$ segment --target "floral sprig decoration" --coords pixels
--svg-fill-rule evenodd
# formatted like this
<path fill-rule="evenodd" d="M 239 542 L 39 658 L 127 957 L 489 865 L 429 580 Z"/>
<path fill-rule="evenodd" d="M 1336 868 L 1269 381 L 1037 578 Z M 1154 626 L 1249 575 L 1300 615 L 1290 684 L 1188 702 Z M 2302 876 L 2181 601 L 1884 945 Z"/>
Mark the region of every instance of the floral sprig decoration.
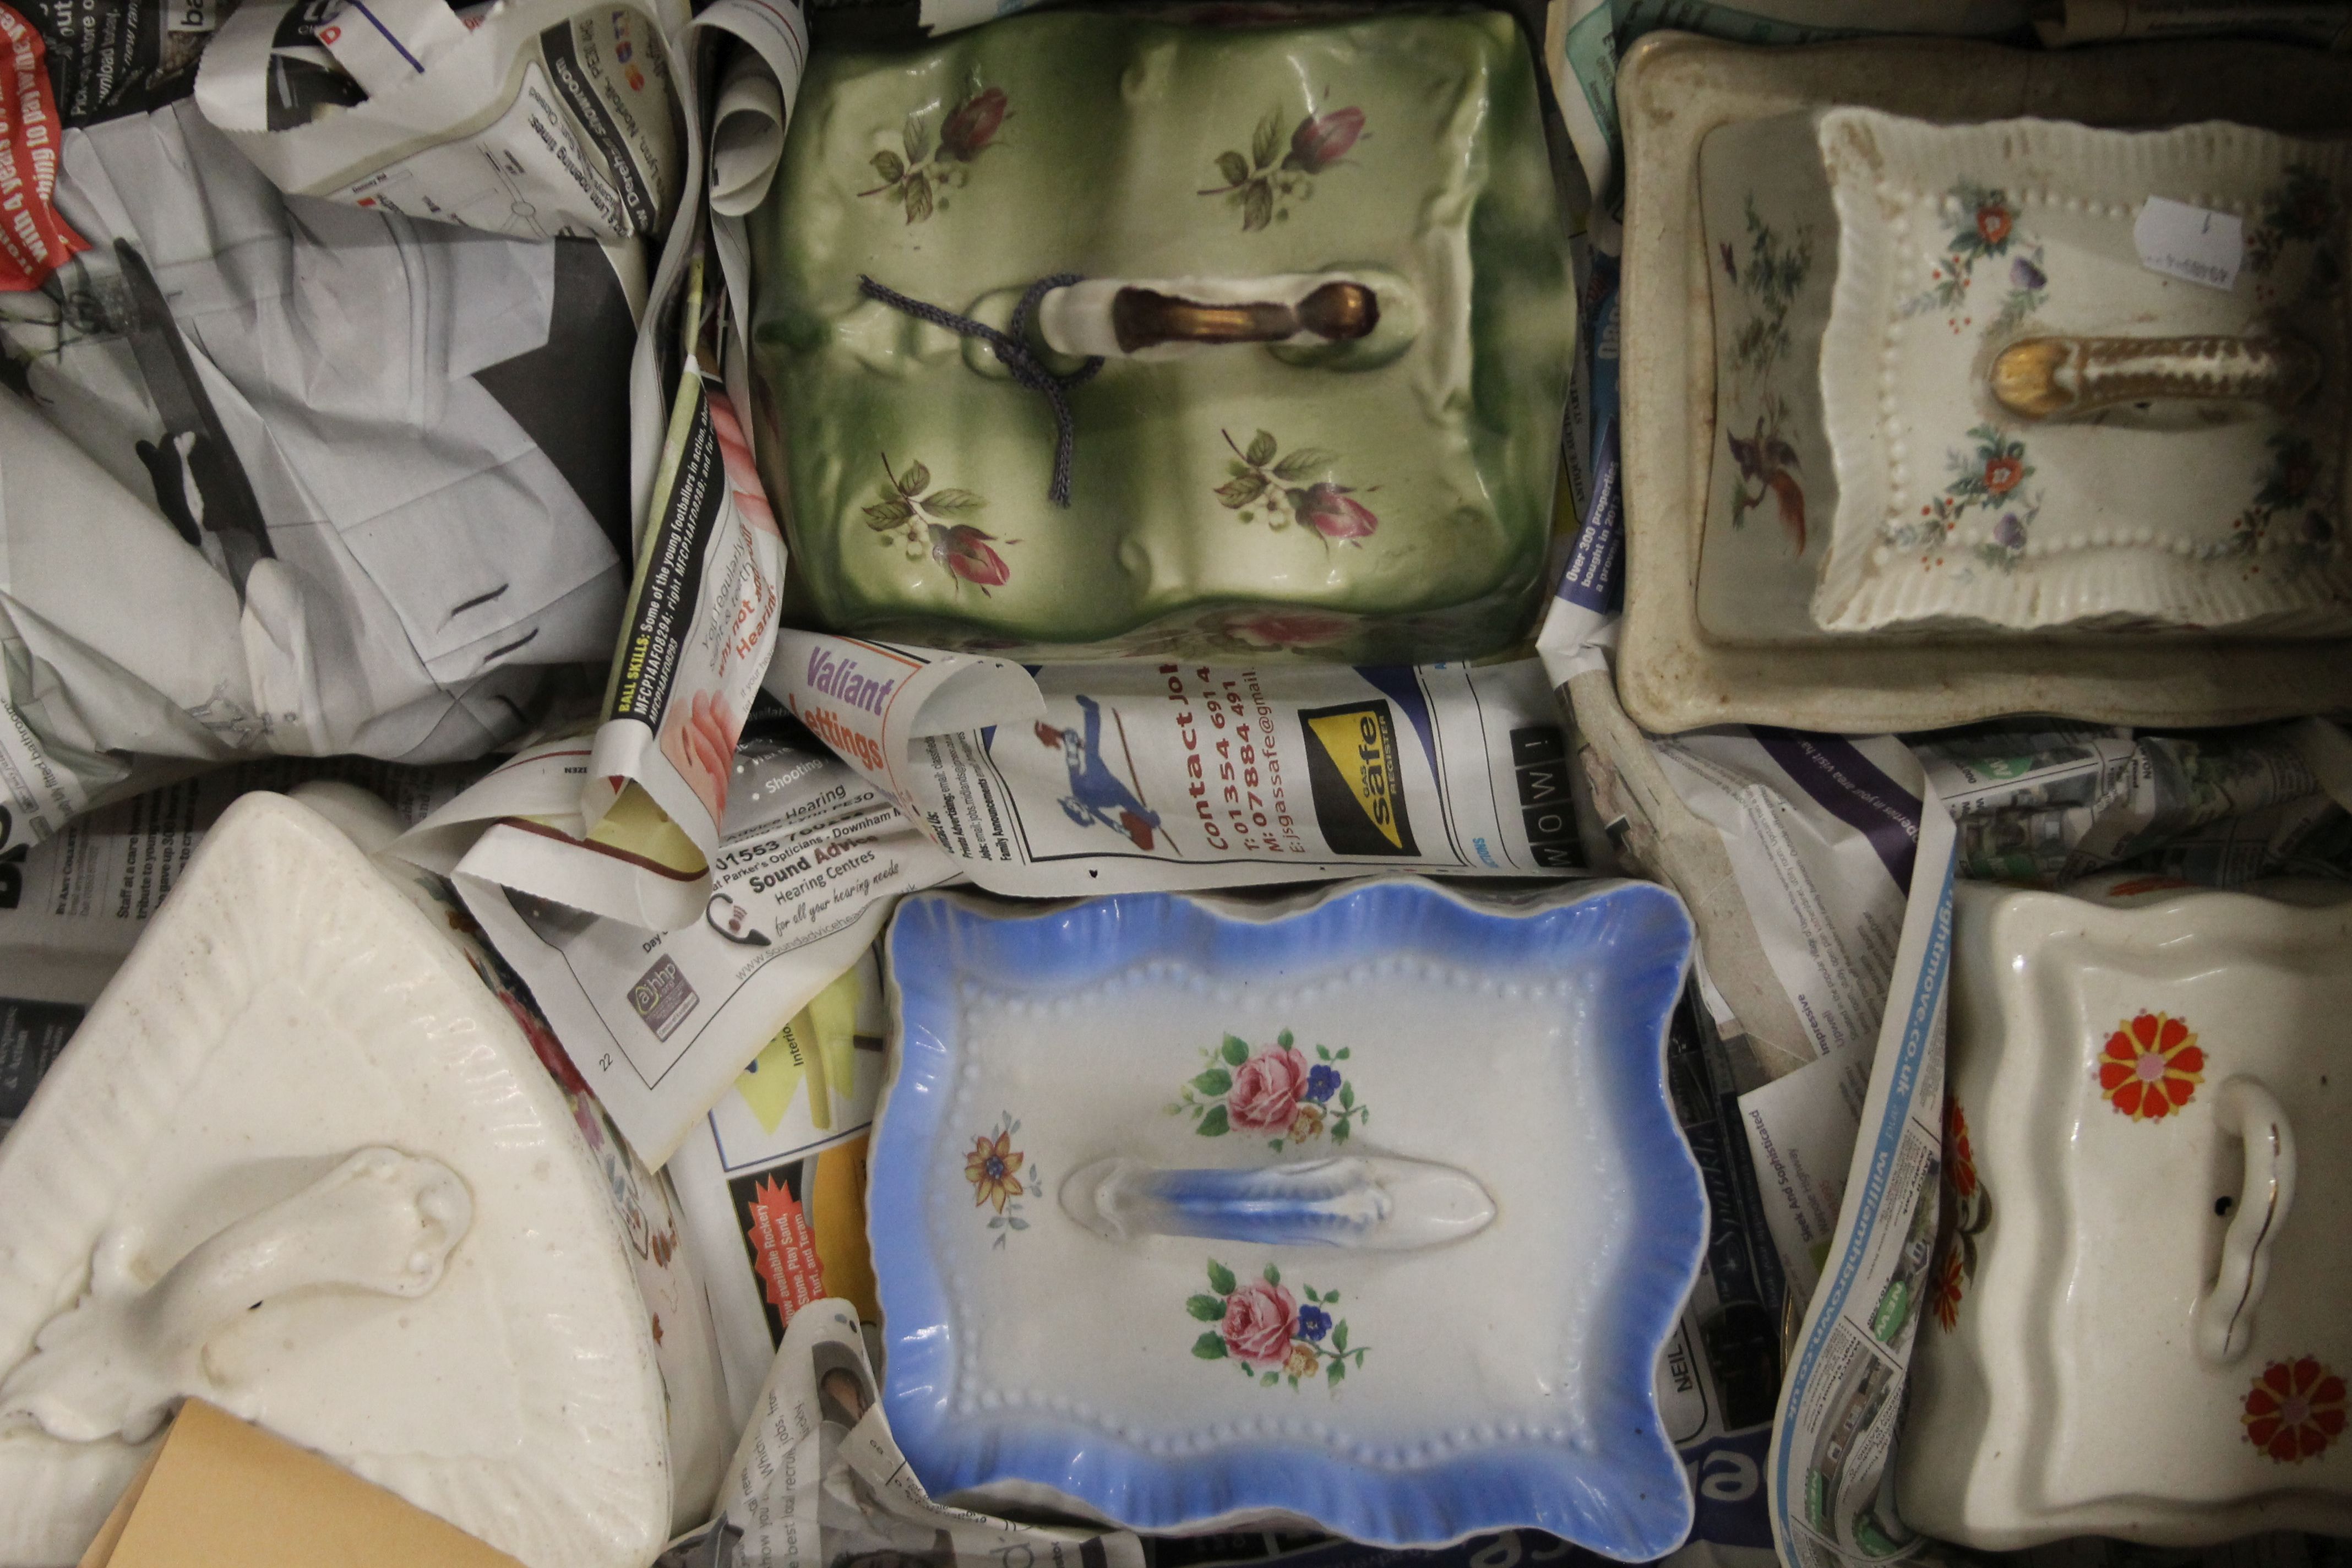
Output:
<path fill-rule="evenodd" d="M 1340 1293 L 1303 1286 L 1304 1304 L 1283 1282 L 1279 1268 L 1269 1262 L 1259 1278 L 1243 1284 L 1230 1268 L 1212 1258 L 1207 1263 L 1208 1292 L 1189 1297 L 1185 1308 L 1192 1318 L 1215 1326 L 1199 1335 L 1191 1353 L 1204 1361 L 1232 1360 L 1264 1387 L 1286 1380 L 1292 1390 L 1319 1374 L 1332 1391 L 1346 1378 L 1351 1365 L 1360 1373 L 1370 1347 L 1350 1344 L 1349 1322 L 1334 1315 Z"/>
<path fill-rule="evenodd" d="M 986 499 L 971 490 L 951 488 L 930 489 L 932 475 L 919 461 L 901 471 L 894 470 L 886 452 L 881 455 L 886 478 L 878 487 L 877 501 L 861 509 L 881 544 L 903 543 L 908 561 L 918 561 L 927 554 L 949 573 L 957 590 L 969 582 L 984 594 L 1009 582 L 1010 567 L 993 546 L 1020 544 L 1018 539 L 1001 539 L 973 525 L 951 521 L 986 509 Z"/>
<path fill-rule="evenodd" d="M 1946 193 L 1942 205 L 1953 217 L 1945 254 L 1931 270 L 1928 289 L 1906 302 L 1901 313 L 1907 318 L 1935 309 L 1958 313 L 1967 303 L 1979 261 L 2008 255 L 2021 238 L 2016 230 L 2016 211 L 2005 191 L 1964 180 Z M 2009 290 L 1990 330 L 2008 330 L 2045 301 L 2048 282 L 2042 247 L 2038 245 L 2011 262 Z M 1948 323 L 1956 332 L 1970 322 L 1950 319 Z"/>
<path fill-rule="evenodd" d="M 1217 155 L 1214 163 L 1224 184 L 1195 192 L 1203 196 L 1224 196 L 1242 211 L 1244 233 L 1262 230 L 1276 220 L 1287 220 L 1290 209 L 1282 203 L 1311 199 L 1314 178 L 1341 162 L 1365 134 L 1365 114 L 1360 108 L 1347 107 L 1320 113 L 1310 112 L 1296 124 L 1286 149 L 1282 135 L 1283 110 L 1277 106 L 1257 123 L 1247 155 L 1231 149 Z"/>
<path fill-rule="evenodd" d="M 1269 1135 L 1268 1145 L 1276 1152 L 1327 1135 L 1334 1145 L 1347 1143 L 1358 1124 L 1369 1121 L 1369 1111 L 1344 1076 L 1351 1047 L 1316 1047 L 1313 1062 L 1297 1047 L 1293 1031 L 1284 1028 L 1272 1045 L 1255 1050 L 1238 1036 L 1226 1035 L 1217 1048 L 1203 1051 L 1204 1068 L 1183 1086 L 1179 1100 L 1166 1107 L 1170 1115 L 1191 1115 L 1198 1135 L 1214 1137 L 1236 1131 Z"/>
<path fill-rule="evenodd" d="M 908 114 L 901 127 L 902 153 L 887 150 L 875 153 L 869 162 L 882 184 L 858 193 L 859 197 L 887 194 L 902 202 L 907 225 L 924 222 L 949 204 L 945 192 L 969 184 L 970 167 L 993 142 L 1010 113 L 1008 97 L 1000 87 L 974 90 L 947 112 L 934 140 L 924 113 Z"/>
<path fill-rule="evenodd" d="M 1734 331 L 1731 358 L 1736 368 L 1744 374 L 1759 376 L 1776 365 L 1791 345 L 1786 321 L 1797 295 L 1810 277 L 1813 260 L 1811 230 L 1802 226 L 1786 242 L 1761 217 L 1750 195 L 1744 213 L 1748 243 L 1744 267 L 1729 241 L 1719 244 L 1721 261 L 1731 282 L 1749 297 L 1755 312 Z"/>
<path fill-rule="evenodd" d="M 1331 543 L 1357 545 L 1378 530 L 1381 519 L 1368 507 L 1351 498 L 1360 491 L 1326 478 L 1309 480 L 1308 475 L 1328 472 L 1338 456 L 1313 447 L 1299 447 L 1282 456 L 1276 437 L 1265 430 L 1256 431 L 1246 449 L 1235 443 L 1228 431 L 1219 432 L 1234 456 L 1228 463 L 1229 479 L 1214 489 L 1221 505 L 1238 513 L 1242 523 L 1254 522 L 1262 515 L 1269 530 L 1279 531 L 1297 523 Z"/>
<path fill-rule="evenodd" d="M 2328 179 L 2310 165 L 2290 165 L 2283 184 L 2265 197 L 2259 217 L 2245 231 L 2247 262 L 2258 275 L 2266 275 L 2275 269 L 2289 242 L 2309 243 L 2324 238 L 2337 218 L 2337 197 Z"/>
<path fill-rule="evenodd" d="M 1021 1122 L 1004 1111 L 991 1133 L 978 1135 L 966 1159 L 964 1175 L 974 1190 L 974 1207 L 994 1206 L 987 1228 L 997 1233 L 992 1247 L 1003 1250 L 1011 1233 L 1030 1228 L 1020 1200 L 1042 1190 L 1043 1177 L 1026 1155 L 1012 1146 L 1012 1138 L 1021 1130 Z"/>

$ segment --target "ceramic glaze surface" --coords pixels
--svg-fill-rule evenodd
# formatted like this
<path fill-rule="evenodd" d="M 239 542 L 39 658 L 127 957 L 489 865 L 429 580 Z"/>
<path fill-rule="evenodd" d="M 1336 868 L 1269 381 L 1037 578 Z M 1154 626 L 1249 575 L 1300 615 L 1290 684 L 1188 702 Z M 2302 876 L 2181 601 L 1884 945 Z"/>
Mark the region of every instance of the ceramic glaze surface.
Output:
<path fill-rule="evenodd" d="M 1422 882 L 1358 884 L 1287 911 L 1153 894 L 1097 900 L 1051 915 L 1013 918 L 952 897 L 909 900 L 891 931 L 902 1054 L 877 1135 L 871 1220 L 890 1358 L 884 1400 L 905 1452 L 935 1492 L 1029 1482 L 1139 1529 L 1185 1529 L 1247 1513 L 1307 1519 L 1367 1542 L 1430 1543 L 1510 1525 L 1546 1529 L 1628 1560 L 1655 1556 L 1681 1538 L 1691 1507 L 1679 1464 L 1660 1432 L 1650 1374 L 1704 1242 L 1705 1201 L 1663 1090 L 1663 1033 L 1688 953 L 1688 919 L 1669 893 L 1635 884 L 1509 908 L 1480 908 Z M 1493 1219 L 1464 1238 L 1393 1250 L 1160 1233 L 1112 1239 L 1066 1213 L 1055 1195 L 1066 1178 L 1115 1155 L 1165 1168 L 1261 1169 L 1337 1153 L 1452 1165 L 1492 1194 Z"/>
<path fill-rule="evenodd" d="M 1803 638 L 1825 632 L 2210 629 L 2271 635 L 2339 635 L 2352 628 L 2352 561 L 2337 542 L 2347 514 L 2348 211 L 2352 156 L 2341 146 L 2220 123 L 2122 132 L 2033 119 L 1948 127 L 1846 107 L 1723 127 L 1708 135 L 1699 164 L 1717 328 L 1718 428 L 1701 563 L 1700 616 L 1710 634 L 1732 638 Z M 2242 262 L 2227 288 L 2208 287 L 2144 266 L 2135 227 L 2149 197 L 2182 202 L 2243 226 Z M 2200 394 L 2151 401 L 2116 397 L 2075 418 L 2027 417 L 2069 402 L 2035 378 L 2040 398 L 1996 397 L 1995 363 L 2014 382 L 2025 342 L 2073 388 L 2086 339 L 2106 345 L 2083 395 L 2096 402 L 2098 377 Z M 2126 353 L 2133 342 L 2203 338 L 2205 353 Z M 2221 354 L 2231 344 L 2281 342 L 2291 354 Z M 2208 395 L 2262 389 L 2273 399 Z"/>
<path fill-rule="evenodd" d="M 649 1327 L 604 1183 L 559 1092 L 511 1018 L 432 926 L 333 826 L 281 796 L 250 795 L 222 817 L 0 1150 L 0 1403 L 81 1382 L 71 1344 L 121 1291 L 152 1286 L 159 1305 L 200 1308 L 162 1325 L 194 1346 L 148 1369 L 147 1401 L 120 1406 L 114 1429 L 163 1398 L 196 1394 L 335 1461 L 539 1568 L 635 1568 L 660 1549 L 672 1514 L 663 1385 Z M 58 1436 L 79 1403 L 32 1398 L 0 1421 L 0 1563 L 75 1563 L 152 1444 Z M 224 1321 L 215 1296 L 239 1282 L 270 1287 L 257 1308 L 241 1296 Z M 257 1258 L 205 1247 L 219 1237 L 265 1244 Z"/>
<path fill-rule="evenodd" d="M 940 646 L 1024 649 L 1024 658 L 1283 649 L 1347 661 L 1468 657 L 1523 634 L 1540 595 L 1574 324 L 1572 291 L 1530 63 L 1514 24 L 1497 14 L 1403 15 L 1315 25 L 1216 29 L 1085 14 L 1024 16 L 913 54 L 819 53 L 810 62 L 772 195 L 753 217 L 753 377 L 770 488 L 787 496 L 799 578 L 834 627 Z M 1377 295 L 1380 323 L 1361 341 L 1150 347 L 1072 386 L 1071 506 L 1049 502 L 1057 427 L 1046 396 L 1016 383 L 983 343 L 861 294 L 859 278 L 1002 329 L 1031 284 L 1070 273 L 1090 281 L 1045 297 L 1045 341 L 1108 348 L 1107 279 L 1192 299 L 1304 304 L 1328 283 L 1356 282 Z M 1085 362 L 1049 353 L 1057 374 Z"/>
<path fill-rule="evenodd" d="M 2341 1022 L 2352 1010 L 2352 905 L 2335 889 L 2302 902 L 2105 877 L 2076 897 L 1964 885 L 1958 892 L 1944 1173 L 1946 1225 L 1916 1356 L 1898 1487 L 1903 1519 L 1924 1533 L 1996 1550 L 2093 1532 L 2172 1544 L 2209 1543 L 2265 1530 L 2352 1531 L 2351 1318 L 2344 1309 L 2352 1267 L 2352 1152 Z M 2228 1349 L 2202 1325 L 2216 1295 L 2239 1331 Z M 2251 1248 L 2258 1261 L 2250 1289 L 2227 1260 Z M 2266 1116 L 2285 1123 L 2274 1144 Z"/>

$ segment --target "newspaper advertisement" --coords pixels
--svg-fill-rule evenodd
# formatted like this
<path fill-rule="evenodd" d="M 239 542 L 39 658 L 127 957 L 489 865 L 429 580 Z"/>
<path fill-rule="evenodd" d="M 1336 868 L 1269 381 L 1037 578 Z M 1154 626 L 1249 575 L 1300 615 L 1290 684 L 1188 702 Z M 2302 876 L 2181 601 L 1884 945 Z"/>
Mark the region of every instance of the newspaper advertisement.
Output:
<path fill-rule="evenodd" d="M 866 1324 L 879 1325 L 880 1312 L 865 1227 L 867 1143 L 884 1075 L 888 1023 L 878 947 L 869 950 L 775 1033 L 693 1131 L 666 1168 L 677 1189 L 689 1242 L 702 1267 L 717 1333 L 732 1430 L 742 1430 L 793 1315 L 816 1299 L 831 1297 L 852 1306 Z"/>
<path fill-rule="evenodd" d="M 523 238 L 647 239 L 666 228 L 680 191 L 683 107 L 672 82 L 667 39 L 687 18 L 678 0 L 626 0 L 587 5 L 577 0 L 509 0 L 465 21 L 442 0 L 247 0 L 219 28 L 198 68 L 194 97 L 205 116 L 284 191 Z"/>
<path fill-rule="evenodd" d="M 690 268 L 684 320 L 698 344 L 685 358 L 649 526 L 644 533 L 580 808 L 591 835 L 608 826 L 643 863 L 629 908 L 602 910 L 657 930 L 677 930 L 697 920 L 708 900 L 738 740 L 770 660 L 784 571 L 784 544 L 730 396 L 715 374 L 715 310 L 705 320 L 702 268 Z"/>
<path fill-rule="evenodd" d="M 952 879 L 958 869 L 873 784 L 803 735 L 755 717 L 734 756 L 727 820 L 711 867 L 710 892 L 690 925 L 665 932 L 593 911 L 598 884 L 619 858 L 600 850 L 578 816 L 581 784 L 592 754 L 585 736 L 554 740 L 523 752 L 407 834 L 392 852 L 449 875 L 501 957 L 527 981 L 571 1059 L 641 1158 L 658 1170 L 774 1035 L 873 942 L 898 895 Z"/>
<path fill-rule="evenodd" d="M 982 889 L 1013 895 L 1054 896 L 1286 881 L 1389 868 L 1518 876 L 1578 875 L 1583 862 L 1566 779 L 1566 739 L 1542 669 L 1533 659 L 1482 668 L 1216 667 L 1171 662 L 1053 666 L 998 678 L 992 689 L 1019 697 L 993 711 L 972 700 L 968 721 L 948 722 L 929 693 L 947 655 L 790 630 L 780 635 L 767 689 L 895 798 Z"/>
<path fill-rule="evenodd" d="M 1050 1527 L 1018 1523 L 932 1502 L 893 1440 L 880 1408 L 878 1384 L 854 1305 L 829 1298 L 811 1303 L 794 1315 L 768 1373 L 751 1421 L 720 1483 L 719 1511 L 707 1533 L 664 1554 L 665 1565 L 725 1564 L 732 1568 L 820 1568 L 846 1562 L 919 1562 L 938 1568 L 1002 1568 L 1015 1562 L 1035 1568 L 1145 1568 L 1144 1548 L 1133 1533 L 1114 1528 Z"/>
<path fill-rule="evenodd" d="M 1834 1236 L 1781 1386 L 1768 1472 L 1773 1534 L 1784 1563 L 1807 1568 L 1906 1556 L 1921 1543 L 1903 1527 L 1892 1500 L 1895 1440 L 1909 1352 L 1927 1292 L 1938 1216 L 1937 1184 L 1943 1163 L 1945 1026 L 1951 956 L 1956 832 L 1931 782 L 1923 782 L 1916 862 L 1871 1071 Z"/>

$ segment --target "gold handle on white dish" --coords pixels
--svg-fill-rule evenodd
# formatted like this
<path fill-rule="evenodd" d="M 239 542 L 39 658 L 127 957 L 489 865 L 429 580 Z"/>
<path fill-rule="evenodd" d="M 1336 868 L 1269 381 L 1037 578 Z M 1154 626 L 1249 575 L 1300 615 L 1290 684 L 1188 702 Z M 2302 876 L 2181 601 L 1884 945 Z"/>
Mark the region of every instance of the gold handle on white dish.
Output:
<path fill-rule="evenodd" d="M 2223 1365 L 2242 1356 L 2251 1342 L 2254 1314 L 2266 1283 L 2270 1250 L 2292 1205 L 2296 1173 L 2295 1144 L 2290 1123 L 2275 1096 L 2252 1078 L 2236 1075 L 2221 1084 L 2213 1107 L 2218 1127 L 2243 1142 L 2244 1163 L 2241 1195 L 2225 1235 L 2217 1278 L 2196 1309 L 2194 1323 L 2197 1351 L 2207 1363 Z"/>
<path fill-rule="evenodd" d="M 2210 334 L 2175 337 L 2045 336 L 2024 339 L 2000 351 L 1990 370 L 1989 389 L 2000 406 L 2023 419 L 2045 421 L 2080 418 L 2114 408 L 2157 403 L 2251 403 L 2284 410 L 2304 400 L 2319 383 L 2323 370 L 2320 355 L 2309 345 L 2289 337 Z"/>

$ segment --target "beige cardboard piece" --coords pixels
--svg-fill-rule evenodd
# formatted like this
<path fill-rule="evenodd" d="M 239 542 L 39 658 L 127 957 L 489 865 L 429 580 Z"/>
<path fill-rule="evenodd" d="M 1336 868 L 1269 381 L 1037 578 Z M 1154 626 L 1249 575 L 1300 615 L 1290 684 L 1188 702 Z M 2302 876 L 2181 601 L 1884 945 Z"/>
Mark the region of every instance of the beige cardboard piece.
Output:
<path fill-rule="evenodd" d="M 81 1562 L 80 1568 L 291 1568 L 324 1562 L 344 1568 L 519 1568 L 514 1559 L 312 1453 L 193 1398 L 182 1408 L 162 1447 L 125 1492 Z"/>

